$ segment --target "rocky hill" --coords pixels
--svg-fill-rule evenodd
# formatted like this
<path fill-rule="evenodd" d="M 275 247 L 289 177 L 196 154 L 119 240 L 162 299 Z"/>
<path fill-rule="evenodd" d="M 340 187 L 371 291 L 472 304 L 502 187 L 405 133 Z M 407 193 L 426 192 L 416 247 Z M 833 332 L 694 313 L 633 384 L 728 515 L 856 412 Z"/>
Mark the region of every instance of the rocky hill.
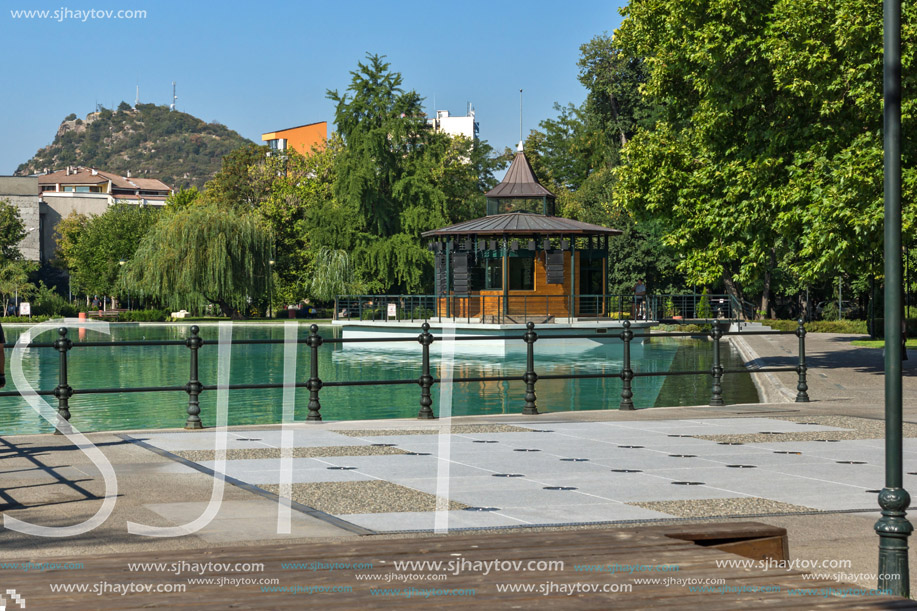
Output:
<path fill-rule="evenodd" d="M 81 119 L 72 113 L 61 123 L 53 143 L 39 150 L 34 157 L 17 168 L 16 175 L 25 175 L 60 169 L 70 165 L 90 167 L 123 175 L 130 171 L 131 176 L 158 178 L 175 189 L 192 186 L 200 187 L 220 169 L 222 156 L 250 141 L 219 123 L 207 123 L 191 115 L 152 104 L 138 104 L 135 109 L 123 101 L 117 110 L 102 109 Z"/>

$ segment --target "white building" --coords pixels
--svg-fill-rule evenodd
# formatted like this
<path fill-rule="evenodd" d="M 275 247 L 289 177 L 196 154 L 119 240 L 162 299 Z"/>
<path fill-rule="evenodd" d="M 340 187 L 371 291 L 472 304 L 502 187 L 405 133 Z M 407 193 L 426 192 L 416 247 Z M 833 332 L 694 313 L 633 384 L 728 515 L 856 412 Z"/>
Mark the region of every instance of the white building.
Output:
<path fill-rule="evenodd" d="M 435 131 L 445 133 L 454 137 L 460 135 L 465 137 L 473 141 L 478 138 L 479 130 L 479 125 L 475 120 L 475 112 L 473 107 L 469 107 L 468 113 L 464 116 L 452 116 L 448 110 L 437 110 L 435 118 L 427 119 L 427 124 L 431 126 Z"/>

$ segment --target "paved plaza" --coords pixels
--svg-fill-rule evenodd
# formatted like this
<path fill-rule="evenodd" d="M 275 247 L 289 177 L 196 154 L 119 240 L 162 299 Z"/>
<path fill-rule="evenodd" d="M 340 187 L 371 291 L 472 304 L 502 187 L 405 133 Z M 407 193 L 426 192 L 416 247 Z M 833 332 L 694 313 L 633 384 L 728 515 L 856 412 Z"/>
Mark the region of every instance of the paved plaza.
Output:
<path fill-rule="evenodd" d="M 758 404 L 577 412 L 463 417 L 431 422 L 403 420 L 293 424 L 290 533 L 277 533 L 282 458 L 280 425 L 230 427 L 224 465 L 214 453 L 215 429 L 88 433 L 111 464 L 119 482 L 114 511 L 100 527 L 74 537 L 37 537 L 5 529 L 0 559 L 70 557 L 87 554 L 140 553 L 207 549 L 216 546 L 257 546 L 370 536 L 383 538 L 411 536 L 444 527 L 451 530 L 547 527 L 565 529 L 593 528 L 597 525 L 669 524 L 697 520 L 751 519 L 787 529 L 793 558 L 847 558 L 853 562 L 847 573 L 875 573 L 878 541 L 872 527 L 879 515 L 875 491 L 884 486 L 883 376 L 881 350 L 850 348 L 847 335 L 810 334 L 807 339 L 811 403 L 795 404 L 795 373 L 754 374 L 764 402 Z M 87 456 L 59 435 L 4 436 L 1 447 L 4 515 L 49 527 L 76 524 L 96 514 L 107 492 L 99 472 Z M 917 359 L 911 359 L 904 368 L 904 486 L 916 492 L 917 488 Z M 795 336 L 746 336 L 739 343 L 751 367 L 795 363 Z M 145 537 L 128 533 L 127 523 L 183 528 L 206 512 L 215 484 L 214 471 L 227 474 L 217 514 L 205 526 L 180 537 Z M 875 581 L 850 578 L 865 586 Z"/>
<path fill-rule="evenodd" d="M 689 517 L 874 510 L 877 490 L 883 480 L 883 442 L 858 429 L 859 419 L 847 418 L 848 428 L 819 425 L 818 418 L 736 418 L 614 422 L 551 422 L 549 414 L 535 424 L 459 426 L 417 424 L 381 422 L 293 426 L 292 497 L 297 502 L 375 532 L 433 530 L 437 494 L 445 494 L 451 503 L 447 518 L 448 528 L 478 528 L 656 520 Z M 205 469 L 277 494 L 281 480 L 280 433 L 279 429 L 234 429 L 227 434 L 227 460 L 220 465 L 213 459 L 216 431 L 140 434 L 126 436 L 164 451 L 181 463 L 195 462 Z M 917 438 L 905 444 L 909 464 L 917 457 Z M 176 506 L 149 507 L 168 518 Z M 917 475 L 909 475 L 910 488 L 917 484 Z"/>

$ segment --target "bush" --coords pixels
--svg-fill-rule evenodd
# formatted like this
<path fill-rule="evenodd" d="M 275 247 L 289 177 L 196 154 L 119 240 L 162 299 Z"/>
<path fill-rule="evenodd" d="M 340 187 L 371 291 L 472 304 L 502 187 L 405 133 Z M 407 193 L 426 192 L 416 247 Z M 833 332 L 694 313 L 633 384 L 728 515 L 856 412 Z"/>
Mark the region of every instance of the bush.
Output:
<path fill-rule="evenodd" d="M 363 310 L 360 317 L 361 320 L 370 320 L 383 319 L 384 317 L 381 308 L 369 308 Z"/>
<path fill-rule="evenodd" d="M 33 300 L 32 307 L 33 314 L 38 316 L 57 317 L 73 317 L 77 316 L 78 311 L 76 307 L 67 302 L 67 300 L 52 288 L 47 286 L 41 281 L 39 281 L 38 291 Z"/>
<path fill-rule="evenodd" d="M 17 323 L 36 323 L 43 322 L 55 318 L 61 318 L 57 316 L 39 315 L 30 317 L 26 316 L 8 316 L 0 318 L 0 324 Z"/>
<path fill-rule="evenodd" d="M 147 310 L 135 310 L 119 313 L 118 321 L 143 322 L 163 322 L 168 321 L 171 317 L 171 312 L 167 310 L 149 309 Z"/>
<path fill-rule="evenodd" d="M 697 306 L 697 311 L 695 314 L 696 318 L 707 319 L 714 318 L 709 298 L 707 289 L 703 288 L 701 299 L 700 299 Z"/>
<path fill-rule="evenodd" d="M 821 320 L 807 322 L 804 326 L 807 332 L 863 334 L 867 334 L 867 321 L 863 320 Z M 796 320 L 772 320 L 763 321 L 764 324 L 778 331 L 795 331 L 799 325 Z M 876 322 L 878 329 L 880 324 L 878 318 Z"/>

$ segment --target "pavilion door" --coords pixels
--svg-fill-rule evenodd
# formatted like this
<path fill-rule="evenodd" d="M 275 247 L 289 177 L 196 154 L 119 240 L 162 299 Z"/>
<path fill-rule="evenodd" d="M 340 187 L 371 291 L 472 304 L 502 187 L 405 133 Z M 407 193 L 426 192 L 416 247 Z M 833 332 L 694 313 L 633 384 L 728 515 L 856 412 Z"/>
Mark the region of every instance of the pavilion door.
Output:
<path fill-rule="evenodd" d="M 601 259 L 593 259 L 581 258 L 579 278 L 579 291 L 581 295 L 579 299 L 579 316 L 600 316 L 604 314 L 603 299 L 604 290 L 603 281 L 603 267 Z"/>

